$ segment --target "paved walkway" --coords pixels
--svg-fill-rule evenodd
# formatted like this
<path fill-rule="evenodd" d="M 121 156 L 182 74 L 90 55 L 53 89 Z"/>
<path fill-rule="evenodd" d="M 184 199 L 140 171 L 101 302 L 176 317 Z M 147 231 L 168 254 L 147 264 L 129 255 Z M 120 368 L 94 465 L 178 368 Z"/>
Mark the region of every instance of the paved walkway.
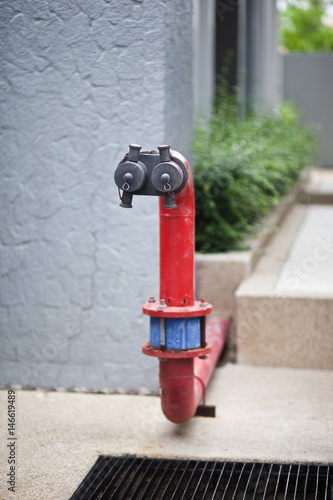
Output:
<path fill-rule="evenodd" d="M 286 217 L 280 229 L 273 237 L 250 277 L 241 285 L 241 289 L 246 288 L 250 294 L 274 293 L 289 295 L 315 296 L 319 294 L 333 296 L 333 169 L 312 169 L 309 175 L 309 184 L 304 188 L 304 192 L 301 198 L 305 200 L 315 199 L 317 203 L 306 203 L 294 204 Z M 330 204 L 326 204 L 327 200 L 331 200 Z"/>
<path fill-rule="evenodd" d="M 333 463 L 333 371 L 277 369 L 250 367 L 229 364 L 216 370 L 208 390 L 207 403 L 217 405 L 217 418 L 196 417 L 186 424 L 178 425 L 170 423 L 162 415 L 159 398 L 151 396 L 101 395 L 38 391 L 17 391 L 18 410 L 17 415 L 17 492 L 9 496 L 4 480 L 8 468 L 6 442 L 6 391 L 0 391 L 1 423 L 1 475 L 0 496 L 1 500 L 67 500 L 88 472 L 100 454 L 117 455 L 132 454 L 154 457 L 178 457 L 207 459 L 309 463 Z"/>
<path fill-rule="evenodd" d="M 309 205 L 305 211 L 304 217 L 297 234 L 281 270 L 277 281 L 275 285 L 275 290 L 282 291 L 288 289 L 297 289 L 301 292 L 324 292 L 333 293 L 333 205 Z"/>

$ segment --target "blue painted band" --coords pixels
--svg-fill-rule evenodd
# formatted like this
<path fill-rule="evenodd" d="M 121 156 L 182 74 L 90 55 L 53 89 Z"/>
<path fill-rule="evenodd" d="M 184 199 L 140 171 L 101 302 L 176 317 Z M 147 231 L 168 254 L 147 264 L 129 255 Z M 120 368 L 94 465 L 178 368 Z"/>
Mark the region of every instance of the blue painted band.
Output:
<path fill-rule="evenodd" d="M 200 318 L 193 317 L 189 318 L 167 318 L 165 319 L 157 317 L 150 317 L 150 344 L 156 347 L 161 347 L 161 321 L 165 321 L 165 344 L 167 349 L 191 349 L 200 347 Z"/>

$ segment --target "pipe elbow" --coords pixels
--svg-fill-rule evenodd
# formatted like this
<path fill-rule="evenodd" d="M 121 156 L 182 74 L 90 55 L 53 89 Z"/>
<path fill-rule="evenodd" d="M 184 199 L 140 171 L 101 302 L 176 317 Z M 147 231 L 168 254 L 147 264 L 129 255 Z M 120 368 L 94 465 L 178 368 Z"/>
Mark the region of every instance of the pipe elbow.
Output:
<path fill-rule="evenodd" d="M 184 403 L 184 399 L 182 398 L 178 401 L 169 402 L 168 400 L 162 397 L 162 401 L 161 405 L 163 413 L 167 419 L 173 423 L 178 424 L 186 423 L 188 421 L 195 415 L 196 410 L 196 406 L 188 403 Z"/>
<path fill-rule="evenodd" d="M 196 410 L 194 393 L 193 358 L 187 359 L 182 358 L 180 359 L 160 359 L 160 378 L 161 400 L 161 406 L 164 414 L 171 422 L 178 423 L 183 423 L 192 418 Z"/>
<path fill-rule="evenodd" d="M 202 360 L 198 358 L 166 358 L 160 359 L 160 376 L 161 404 L 162 410 L 167 419 L 176 424 L 184 423 L 191 419 L 195 414 L 198 406 L 205 393 L 206 388 L 223 349 L 226 340 L 229 322 L 215 316 L 208 321 L 207 330 L 207 340 L 212 349 L 211 353 L 207 359 Z"/>

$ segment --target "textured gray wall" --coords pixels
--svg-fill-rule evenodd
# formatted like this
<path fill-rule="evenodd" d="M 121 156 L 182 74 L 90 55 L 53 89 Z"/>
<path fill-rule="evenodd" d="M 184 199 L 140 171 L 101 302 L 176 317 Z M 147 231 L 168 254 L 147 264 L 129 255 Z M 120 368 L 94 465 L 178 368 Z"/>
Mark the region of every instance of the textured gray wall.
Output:
<path fill-rule="evenodd" d="M 132 141 L 148 149 L 166 142 L 190 156 L 192 115 L 192 46 L 191 1 L 78 0 L 3 0 L 0 7 L 2 64 L 1 72 L 1 319 L 0 384 L 12 383 L 46 387 L 52 386 L 123 389 L 158 388 L 158 366 L 157 361 L 141 354 L 141 344 L 148 339 L 148 319 L 141 314 L 142 303 L 152 294 L 158 295 L 158 199 L 134 197 L 132 210 L 121 209 L 112 173 Z"/>
<path fill-rule="evenodd" d="M 323 166 L 333 167 L 333 101 L 332 97 L 333 81 L 333 55 L 330 53 L 302 54 L 293 53 L 284 55 L 284 98 L 294 101 L 300 110 L 303 118 L 306 122 L 315 126 L 321 139 L 319 154 L 317 160 L 318 163 Z"/>

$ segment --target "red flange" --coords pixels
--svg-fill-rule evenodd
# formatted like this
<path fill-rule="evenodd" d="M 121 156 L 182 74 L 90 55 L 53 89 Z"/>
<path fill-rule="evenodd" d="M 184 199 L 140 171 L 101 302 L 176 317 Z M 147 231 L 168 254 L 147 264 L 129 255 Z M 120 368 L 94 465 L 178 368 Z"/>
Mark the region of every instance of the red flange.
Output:
<path fill-rule="evenodd" d="M 190 306 L 172 306 L 162 305 L 161 302 L 153 302 L 155 303 L 148 302 L 143 305 L 143 313 L 150 316 L 159 317 L 169 318 L 192 317 L 196 317 L 205 316 L 211 313 L 212 309 L 212 305 L 204 301 L 195 301 L 194 305 Z"/>
<path fill-rule="evenodd" d="M 173 359 L 188 358 L 192 358 L 206 356 L 211 352 L 211 347 L 209 346 L 184 350 L 170 350 L 172 349 L 162 350 L 157 348 L 153 346 L 148 342 L 142 345 L 142 352 L 147 355 L 160 358 L 161 359 Z"/>

